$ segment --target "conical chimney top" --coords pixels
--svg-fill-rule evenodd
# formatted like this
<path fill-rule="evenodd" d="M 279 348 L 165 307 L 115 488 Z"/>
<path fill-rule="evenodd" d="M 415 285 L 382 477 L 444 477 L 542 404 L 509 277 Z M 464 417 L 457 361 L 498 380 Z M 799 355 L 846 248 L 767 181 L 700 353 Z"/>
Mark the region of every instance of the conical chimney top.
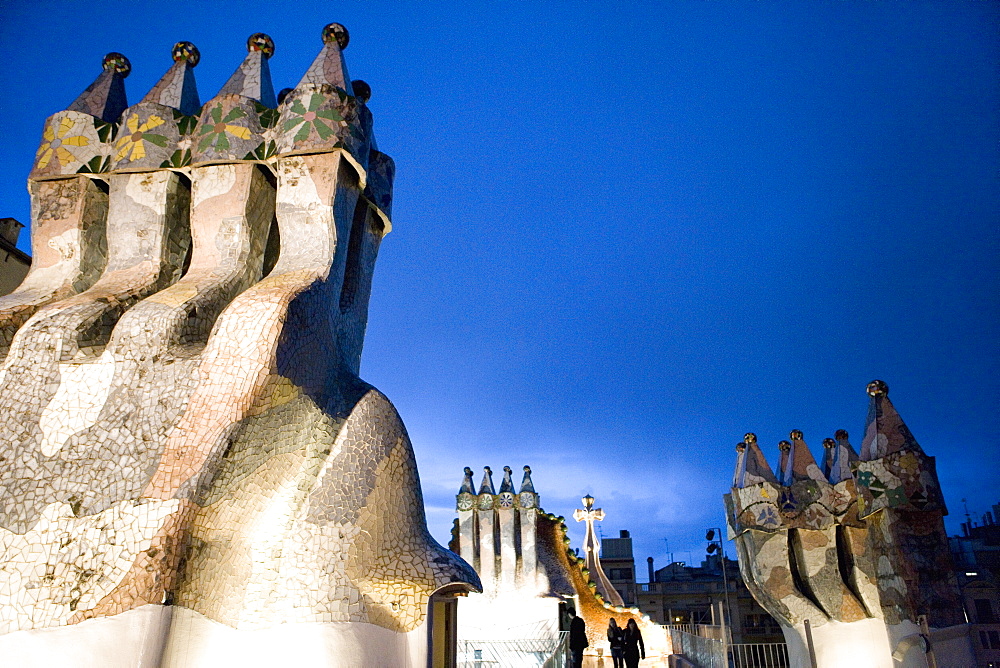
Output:
<path fill-rule="evenodd" d="M 123 54 L 116 52 L 107 53 L 102 62 L 102 72 L 94 81 L 67 109 L 88 114 L 107 122 L 116 122 L 128 106 L 124 81 L 131 71 L 131 64 Z"/>
<path fill-rule="evenodd" d="M 177 109 L 185 115 L 194 115 L 201 107 L 193 70 L 200 60 L 200 53 L 196 46 L 190 42 L 183 41 L 175 44 L 172 50 L 172 56 L 174 63 L 157 83 L 141 101 L 159 104 Z"/>
<path fill-rule="evenodd" d="M 860 460 L 868 461 L 903 451 L 911 451 L 924 454 L 921 448 L 888 397 L 889 389 L 886 383 L 880 380 L 874 380 L 867 385 L 866 391 L 870 398 L 869 407 L 864 437 L 861 448 Z"/>
<path fill-rule="evenodd" d="M 328 84 L 341 89 L 352 95 L 354 94 L 350 79 L 342 53 L 349 43 L 349 34 L 346 28 L 338 23 L 331 23 L 323 28 L 322 35 L 324 46 L 302 78 L 296 86 Z"/>
<path fill-rule="evenodd" d="M 275 51 L 274 41 L 264 33 L 255 33 L 248 38 L 247 43 L 248 55 L 219 92 L 219 95 L 236 94 L 256 100 L 268 107 L 273 108 L 277 107 L 277 102 L 272 84 L 268 61 Z"/>
<path fill-rule="evenodd" d="M 524 472 L 520 489 L 520 492 L 526 492 L 535 493 L 535 489 L 531 477 L 531 470 L 529 466 L 525 465 L 523 468 L 523 472 Z"/>
<path fill-rule="evenodd" d="M 484 469 L 484 474 L 479 491 L 480 495 L 484 494 L 497 495 L 492 480 L 492 472 L 490 467 L 486 466 Z"/>
<path fill-rule="evenodd" d="M 463 481 L 459 490 L 459 494 L 464 493 L 475 494 L 475 490 L 472 476 L 474 471 L 469 467 L 464 467 L 464 476 Z"/>
<path fill-rule="evenodd" d="M 779 481 L 769 467 L 763 454 L 758 445 L 756 435 L 752 433 L 746 433 L 742 442 L 737 444 L 737 462 L 733 482 L 733 488 L 742 488 L 764 482 L 768 482 L 777 485 Z"/>
<path fill-rule="evenodd" d="M 836 484 L 844 480 L 850 479 L 852 475 L 851 463 L 857 461 L 858 457 L 848 439 L 848 431 L 840 429 L 835 432 L 835 439 L 825 439 L 823 443 L 825 448 L 823 464 L 823 472 L 830 484 Z"/>
<path fill-rule="evenodd" d="M 513 494 L 514 492 L 512 480 L 511 478 L 512 470 L 509 466 L 505 466 L 503 470 L 504 470 L 504 476 L 499 490 L 501 494 L 507 492 Z"/>

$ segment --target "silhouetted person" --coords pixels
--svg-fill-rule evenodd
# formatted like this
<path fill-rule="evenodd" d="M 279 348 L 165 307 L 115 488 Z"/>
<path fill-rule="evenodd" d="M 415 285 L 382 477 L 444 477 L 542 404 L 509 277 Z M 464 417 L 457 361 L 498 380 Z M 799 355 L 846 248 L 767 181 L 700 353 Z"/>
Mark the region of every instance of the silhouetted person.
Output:
<path fill-rule="evenodd" d="M 644 646 L 640 630 L 634 618 L 630 618 L 624 631 L 623 654 L 626 668 L 638 668 L 640 660 L 645 658 Z"/>
<path fill-rule="evenodd" d="M 607 635 L 610 646 L 610 653 L 613 663 L 613 668 L 624 668 L 624 634 L 622 629 L 618 626 L 615 618 L 610 618 Z"/>
<path fill-rule="evenodd" d="M 571 659 L 570 668 L 582 668 L 583 654 L 584 649 L 590 645 L 586 636 L 586 626 L 582 617 L 578 616 L 574 616 L 570 624 L 569 639 L 569 647 L 571 654 Z"/>

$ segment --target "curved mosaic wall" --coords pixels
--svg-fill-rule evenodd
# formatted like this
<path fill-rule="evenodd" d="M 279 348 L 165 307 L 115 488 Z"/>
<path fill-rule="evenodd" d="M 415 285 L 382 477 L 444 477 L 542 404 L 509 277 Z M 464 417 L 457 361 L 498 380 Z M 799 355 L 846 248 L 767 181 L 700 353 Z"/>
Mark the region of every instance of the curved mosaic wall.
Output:
<path fill-rule="evenodd" d="M 480 581 L 470 566 L 429 537 L 416 467 L 406 429 L 389 400 L 358 377 L 374 265 L 382 237 L 390 228 L 393 162 L 375 147 L 367 84 L 349 79 L 342 52 L 349 38 L 343 26 L 332 24 L 323 30 L 323 48 L 297 87 L 275 97 L 267 67 L 275 44 L 263 33 L 249 37 L 247 57 L 216 97 L 201 105 L 194 78 L 199 50 L 187 41 L 175 45 L 171 69 L 139 103 L 128 106 L 123 82 L 131 67 L 122 54 L 108 54 L 101 75 L 70 107 L 47 120 L 30 179 L 35 264 L 20 288 L 0 301 L 0 635 L 9 639 L 162 604 L 170 610 L 144 627 L 152 642 L 141 665 L 184 665 L 190 643 L 178 643 L 178 619 L 248 631 L 290 624 L 363 625 L 419 639 L 431 595 L 444 587 L 477 589 Z M 386 646 L 384 661 L 415 650 Z"/>

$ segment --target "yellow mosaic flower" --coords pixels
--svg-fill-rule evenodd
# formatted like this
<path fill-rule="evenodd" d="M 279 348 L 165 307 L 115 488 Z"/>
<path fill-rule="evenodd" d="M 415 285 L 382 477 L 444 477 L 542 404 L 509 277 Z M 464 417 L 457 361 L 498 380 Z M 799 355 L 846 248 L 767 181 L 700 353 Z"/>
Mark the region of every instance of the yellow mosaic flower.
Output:
<path fill-rule="evenodd" d="M 54 155 L 62 168 L 76 159 L 64 146 L 75 146 L 80 147 L 89 145 L 89 139 L 84 136 L 66 136 L 75 128 L 76 122 L 71 118 L 66 117 L 59 122 L 58 129 L 54 132 L 51 125 L 47 125 L 43 133 L 44 143 L 39 147 L 37 155 L 37 169 L 44 169 L 50 162 Z"/>
<path fill-rule="evenodd" d="M 139 124 L 139 114 L 132 114 L 125 124 L 128 132 L 117 140 L 115 146 L 117 150 L 114 160 L 118 161 L 127 156 L 129 160 L 139 160 L 146 156 L 146 151 L 143 142 L 148 141 L 162 147 L 166 145 L 167 139 L 164 135 L 148 134 L 148 131 L 165 123 L 163 119 L 153 114 L 144 123 Z"/>
<path fill-rule="evenodd" d="M 899 464 L 902 469 L 908 473 L 912 474 L 916 472 L 919 467 L 919 459 L 911 452 L 907 452 L 899 458 Z"/>

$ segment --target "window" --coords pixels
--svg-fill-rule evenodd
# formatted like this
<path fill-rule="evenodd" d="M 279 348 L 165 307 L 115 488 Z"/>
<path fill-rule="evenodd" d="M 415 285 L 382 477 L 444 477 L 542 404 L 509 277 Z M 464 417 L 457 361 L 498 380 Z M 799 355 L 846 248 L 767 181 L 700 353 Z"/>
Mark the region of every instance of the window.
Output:
<path fill-rule="evenodd" d="M 980 638 L 981 646 L 985 649 L 1000 649 L 1000 632 L 993 630 L 988 631 L 980 631 Z"/>
<path fill-rule="evenodd" d="M 993 623 L 997 621 L 992 608 L 991 601 L 988 599 L 975 599 L 974 602 L 976 612 L 976 616 L 978 623 Z"/>
<path fill-rule="evenodd" d="M 702 624 L 710 624 L 713 622 L 711 611 L 706 609 L 698 610 L 691 611 L 691 623 Z"/>
<path fill-rule="evenodd" d="M 429 610 L 428 620 L 429 650 L 432 666 L 455 666 L 457 659 L 457 599 L 447 594 L 437 593 L 430 597 L 428 604 Z"/>
<path fill-rule="evenodd" d="M 780 627 L 774 619 L 770 615 L 757 613 L 744 615 L 743 633 L 747 635 L 774 635 L 782 633 Z"/>

